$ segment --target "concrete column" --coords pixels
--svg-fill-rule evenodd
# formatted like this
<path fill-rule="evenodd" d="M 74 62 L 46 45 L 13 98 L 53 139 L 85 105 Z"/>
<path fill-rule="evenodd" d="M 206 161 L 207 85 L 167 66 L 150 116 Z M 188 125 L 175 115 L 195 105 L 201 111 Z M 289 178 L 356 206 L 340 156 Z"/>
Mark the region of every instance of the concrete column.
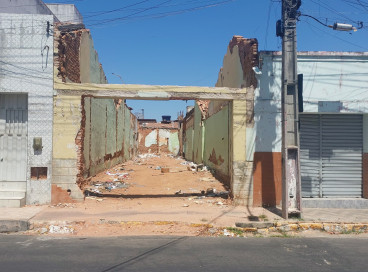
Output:
<path fill-rule="evenodd" d="M 232 129 L 231 133 L 232 139 L 232 174 L 231 187 L 234 198 L 235 203 L 239 204 L 252 206 L 253 205 L 252 170 L 252 166 L 247 164 L 246 157 L 246 101 L 239 101 L 235 100 L 231 103 L 232 105 Z"/>

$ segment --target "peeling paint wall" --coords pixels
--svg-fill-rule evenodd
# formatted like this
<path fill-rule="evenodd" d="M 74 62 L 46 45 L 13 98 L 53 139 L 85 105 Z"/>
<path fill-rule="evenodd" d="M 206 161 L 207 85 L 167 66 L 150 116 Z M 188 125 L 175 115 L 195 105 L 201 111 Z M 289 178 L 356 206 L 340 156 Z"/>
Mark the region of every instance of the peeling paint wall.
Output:
<path fill-rule="evenodd" d="M 216 174 L 221 177 L 221 180 L 229 186 L 230 184 L 229 161 L 229 106 L 225 106 L 222 110 L 211 116 L 203 121 L 204 123 L 205 134 L 204 139 L 204 145 L 203 160 L 204 164 L 215 170 Z"/>
<path fill-rule="evenodd" d="M 246 39 L 240 36 L 234 36 L 229 44 L 228 49 L 223 61 L 223 66 L 219 73 L 216 85 L 218 87 L 248 88 L 246 95 L 246 101 L 237 101 L 235 100 L 230 103 L 230 136 L 229 143 L 231 184 L 230 187 L 236 203 L 249 205 L 253 205 L 253 155 L 252 151 L 254 146 L 251 140 L 254 134 L 254 89 L 258 84 L 256 76 L 253 67 L 258 65 L 258 43 L 256 39 Z"/>
<path fill-rule="evenodd" d="M 89 97 L 58 95 L 54 97 L 53 170 L 56 169 L 52 182 L 65 190 L 71 190 L 71 196 L 75 199 L 82 199 L 83 195 L 80 190 L 86 178 L 126 160 L 130 159 L 137 154 L 137 120 L 127 107 L 122 99 L 105 99 Z M 79 29 L 68 31 L 55 30 L 54 39 L 55 48 L 54 55 L 54 82 L 93 83 L 107 83 L 102 67 L 98 60 L 98 56 L 94 48 L 93 43 L 89 30 L 85 29 Z"/>
<path fill-rule="evenodd" d="M 193 127 L 194 123 L 194 109 L 185 117 L 183 125 L 183 146 L 184 154 L 183 154 L 186 159 L 190 161 L 193 161 L 193 143 L 194 131 Z"/>
<path fill-rule="evenodd" d="M 83 177 L 85 178 L 94 175 L 119 163 L 132 158 L 135 154 L 134 147 L 131 147 L 136 133 L 135 123 L 131 123 L 131 114 L 125 105 L 117 107 L 113 99 L 99 99 L 87 97 L 84 100 L 84 106 L 86 114 L 84 143 L 83 152 L 84 162 Z M 129 148 L 127 150 L 125 146 Z"/>
<path fill-rule="evenodd" d="M 183 125 L 184 131 L 184 135 L 183 139 L 185 159 L 192 161 L 198 164 L 202 163 L 214 170 L 216 176 L 225 184 L 229 186 L 230 182 L 229 161 L 230 163 L 229 148 L 229 121 L 230 107 L 229 105 L 218 107 L 219 110 L 210 116 L 207 115 L 208 111 L 207 110 L 212 101 L 208 103 L 206 107 L 203 106 L 205 102 L 201 101 L 197 101 L 192 111 L 185 116 Z"/>
<path fill-rule="evenodd" d="M 202 163 L 203 162 L 203 158 L 204 142 L 203 144 L 204 138 L 204 125 L 202 121 L 202 115 L 197 103 L 196 103 L 194 108 L 194 112 L 193 133 L 193 155 L 192 161 L 198 164 Z"/>

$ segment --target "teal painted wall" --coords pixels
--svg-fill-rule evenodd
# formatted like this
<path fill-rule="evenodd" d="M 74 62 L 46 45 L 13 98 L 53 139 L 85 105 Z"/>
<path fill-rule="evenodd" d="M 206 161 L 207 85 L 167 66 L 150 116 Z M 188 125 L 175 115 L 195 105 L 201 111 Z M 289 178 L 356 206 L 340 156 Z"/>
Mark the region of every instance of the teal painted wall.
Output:
<path fill-rule="evenodd" d="M 202 163 L 203 159 L 204 131 L 204 129 L 201 116 L 201 112 L 197 104 L 195 104 L 194 113 L 194 122 L 193 143 L 193 161 L 198 164 Z"/>
<path fill-rule="evenodd" d="M 215 113 L 203 120 L 200 110 L 196 103 L 194 110 L 193 117 L 186 119 L 185 128 L 185 136 L 183 140 L 183 143 L 185 155 L 185 159 L 192 161 L 198 164 L 203 163 L 216 171 L 216 175 L 225 183 L 230 183 L 229 158 L 229 105 L 225 106 L 219 111 Z"/>
<path fill-rule="evenodd" d="M 224 177 L 225 179 L 230 177 L 229 168 L 229 106 L 225 106 L 222 110 L 211 116 L 204 121 L 205 132 L 204 143 L 203 162 L 211 168 L 215 169 L 217 173 Z"/>
<path fill-rule="evenodd" d="M 84 177 L 94 175 L 117 164 L 130 159 L 136 154 L 136 146 L 135 141 L 136 129 L 136 118 L 131 113 L 129 109 L 123 104 L 117 106 L 113 99 L 84 98 L 85 120 L 85 133 L 83 150 L 84 162 Z"/>

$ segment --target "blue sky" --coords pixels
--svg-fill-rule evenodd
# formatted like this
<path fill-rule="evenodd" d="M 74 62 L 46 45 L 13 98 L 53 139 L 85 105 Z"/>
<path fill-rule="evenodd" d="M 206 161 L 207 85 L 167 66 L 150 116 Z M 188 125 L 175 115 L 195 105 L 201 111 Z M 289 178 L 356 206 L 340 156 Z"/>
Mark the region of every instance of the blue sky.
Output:
<path fill-rule="evenodd" d="M 229 42 L 233 35 L 241 35 L 248 38 L 258 38 L 260 50 L 281 50 L 281 40 L 275 36 L 275 23 L 281 16 L 281 2 L 277 0 L 237 0 L 231 1 L 219 0 L 105 0 L 53 1 L 48 2 L 74 3 L 82 14 L 87 28 L 91 29 L 95 46 L 109 82 L 114 83 L 121 83 L 120 78 L 111 74 L 120 74 L 125 84 L 179 85 L 196 86 L 214 86 Z M 307 17 L 301 17 L 298 26 L 298 50 L 309 51 L 368 51 L 368 0 L 304 0 L 300 9 L 302 13 L 313 16 L 328 25 L 336 22 L 349 23 L 358 26 L 358 21 L 362 21 L 364 27 L 352 33 L 334 31 Z M 128 101 L 128 105 L 134 108 L 133 112 L 145 108 L 145 118 L 161 119 L 161 115 L 171 115 L 176 118 L 178 112 L 194 102 L 176 101 L 162 102 L 140 101 Z M 204 8 L 200 8 L 221 2 L 225 3 Z"/>

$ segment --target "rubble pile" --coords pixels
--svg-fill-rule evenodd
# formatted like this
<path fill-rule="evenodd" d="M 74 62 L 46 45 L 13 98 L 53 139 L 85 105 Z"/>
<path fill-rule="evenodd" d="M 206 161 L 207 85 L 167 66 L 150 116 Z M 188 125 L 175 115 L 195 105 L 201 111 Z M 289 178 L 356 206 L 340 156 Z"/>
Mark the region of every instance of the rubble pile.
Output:
<path fill-rule="evenodd" d="M 113 190 L 118 189 L 127 189 L 132 185 L 126 181 L 130 179 L 129 173 L 127 172 L 119 172 L 121 171 L 125 171 L 124 167 L 120 167 L 118 168 L 112 169 L 116 172 L 108 171 L 105 172 L 105 173 L 109 180 L 107 181 L 95 181 L 85 188 L 85 195 L 88 196 L 95 194 L 102 194 L 113 191 Z"/>

